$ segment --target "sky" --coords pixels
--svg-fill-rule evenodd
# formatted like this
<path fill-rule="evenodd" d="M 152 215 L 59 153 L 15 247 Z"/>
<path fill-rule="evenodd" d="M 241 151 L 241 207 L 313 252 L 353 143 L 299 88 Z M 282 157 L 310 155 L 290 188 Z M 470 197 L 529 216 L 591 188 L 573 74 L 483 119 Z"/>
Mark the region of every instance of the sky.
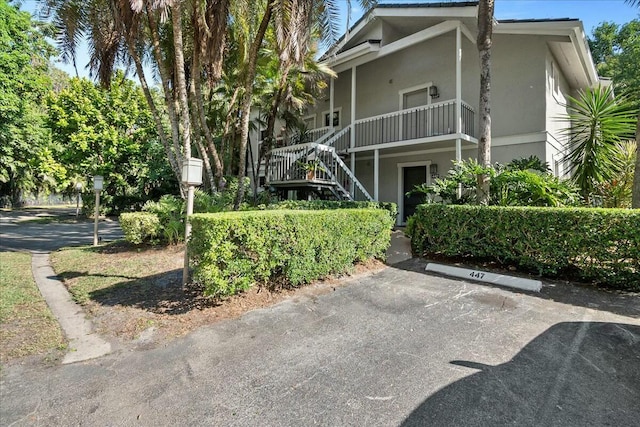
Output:
<path fill-rule="evenodd" d="M 495 19 L 530 19 L 553 18 L 576 18 L 582 21 L 586 34 L 590 36 L 593 29 L 598 26 L 601 22 L 612 21 L 618 24 L 623 24 L 639 17 L 638 9 L 632 7 L 623 0 L 496 0 L 495 7 Z M 88 60 L 86 50 L 86 46 L 81 46 L 81 51 L 78 52 L 78 70 L 81 76 L 88 76 L 88 70 L 84 68 Z M 39 5 L 37 0 L 22 0 L 22 9 L 31 13 L 37 11 Z M 352 0 L 352 11 L 351 24 L 362 16 L 362 10 L 357 7 L 358 0 Z M 347 0 L 336 0 L 344 12 L 341 27 L 346 28 L 346 8 Z M 70 64 L 56 63 L 56 65 L 71 75 L 75 75 L 75 71 Z M 379 0 L 380 3 L 409 3 L 416 2 L 415 0 Z"/>

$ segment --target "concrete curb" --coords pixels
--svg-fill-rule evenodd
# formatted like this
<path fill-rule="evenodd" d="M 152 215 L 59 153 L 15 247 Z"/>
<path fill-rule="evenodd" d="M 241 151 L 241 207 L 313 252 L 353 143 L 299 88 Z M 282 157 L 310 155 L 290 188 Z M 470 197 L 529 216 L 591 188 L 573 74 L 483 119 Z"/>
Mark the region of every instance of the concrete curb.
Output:
<path fill-rule="evenodd" d="M 425 270 L 458 278 L 477 281 L 524 290 L 536 292 L 540 292 L 542 285 L 541 281 L 528 279 L 501 274 L 497 274 L 485 271 L 469 269 L 434 263 L 428 263 Z"/>
<path fill-rule="evenodd" d="M 111 352 L 111 344 L 107 342 L 94 333 L 92 323 L 85 318 L 82 308 L 74 302 L 62 282 L 58 280 L 49 262 L 49 253 L 32 253 L 32 268 L 33 276 L 38 287 L 52 312 L 59 322 L 69 342 L 69 351 L 64 358 L 62 363 L 65 364 L 88 360 L 102 356 Z"/>

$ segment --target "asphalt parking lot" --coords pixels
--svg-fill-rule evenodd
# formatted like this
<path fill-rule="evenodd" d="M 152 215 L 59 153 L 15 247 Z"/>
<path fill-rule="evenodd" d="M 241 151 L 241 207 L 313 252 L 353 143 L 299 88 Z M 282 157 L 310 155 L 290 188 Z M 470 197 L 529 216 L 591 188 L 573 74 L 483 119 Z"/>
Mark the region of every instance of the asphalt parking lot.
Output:
<path fill-rule="evenodd" d="M 396 425 L 555 425 L 559 426 L 638 425 L 640 410 L 640 312 L 638 296 L 606 293 L 578 287 L 546 284 L 541 294 L 529 294 L 425 274 L 423 261 L 413 259 L 373 275 L 349 279 L 347 284 L 325 294 L 288 300 L 270 308 L 252 311 L 237 319 L 213 324 L 161 347 L 146 350 L 120 351 L 92 361 L 53 367 L 13 365 L 1 370 L 0 425 L 17 425 L 236 425 L 240 426 L 361 425 L 391 426 Z"/>

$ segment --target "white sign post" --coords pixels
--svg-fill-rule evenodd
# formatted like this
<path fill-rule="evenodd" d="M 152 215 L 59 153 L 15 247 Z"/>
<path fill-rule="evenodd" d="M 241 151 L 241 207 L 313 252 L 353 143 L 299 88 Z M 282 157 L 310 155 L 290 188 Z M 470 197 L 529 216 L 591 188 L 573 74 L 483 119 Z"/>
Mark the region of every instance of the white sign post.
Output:
<path fill-rule="evenodd" d="M 82 183 L 78 182 L 77 182 L 75 186 L 75 188 L 77 193 L 77 197 L 76 216 L 76 220 L 78 219 L 79 215 L 79 211 L 80 197 L 82 190 Z"/>
<path fill-rule="evenodd" d="M 188 242 L 191 232 L 191 225 L 189 221 L 189 216 L 193 214 L 194 195 L 195 187 L 202 184 L 202 171 L 203 163 L 201 159 L 193 158 L 186 158 L 183 163 L 182 168 L 182 183 L 188 185 L 187 204 L 185 223 L 185 249 L 183 275 L 183 286 L 189 282 L 189 267 L 188 246 Z"/>
<path fill-rule="evenodd" d="M 98 175 L 93 177 L 93 185 L 95 193 L 95 204 L 94 233 L 93 246 L 97 246 L 99 241 L 98 236 L 99 207 L 100 201 L 100 192 L 103 188 L 103 177 Z"/>

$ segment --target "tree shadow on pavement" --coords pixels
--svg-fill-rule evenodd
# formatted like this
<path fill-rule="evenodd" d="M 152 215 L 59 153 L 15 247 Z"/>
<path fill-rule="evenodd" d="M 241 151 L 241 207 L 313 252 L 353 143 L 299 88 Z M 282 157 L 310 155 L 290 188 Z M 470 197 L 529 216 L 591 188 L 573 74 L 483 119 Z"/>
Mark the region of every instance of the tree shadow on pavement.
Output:
<path fill-rule="evenodd" d="M 431 395 L 406 418 L 401 426 L 477 426 L 516 425 L 573 426 L 602 425 L 637 425 L 640 413 L 640 326 L 615 323 L 583 322 L 567 322 L 554 325 L 529 343 L 509 362 L 496 366 L 485 365 L 480 361 L 453 361 L 449 363 L 480 371 L 455 382 Z"/>
<path fill-rule="evenodd" d="M 571 305 L 583 307 L 635 318 L 640 318 L 640 293 L 610 290 L 589 285 L 544 278 L 541 293 L 530 292 L 484 283 L 482 285 L 493 287 L 516 293 L 524 293 L 528 295 Z M 396 264 L 391 267 L 403 270 L 417 272 L 431 276 L 441 276 L 424 270 L 429 261 L 421 258 L 413 258 Z M 506 272 L 503 274 L 518 275 L 517 273 Z M 537 279 L 536 277 L 524 276 L 524 277 Z M 463 280 L 454 278 L 448 278 L 452 280 Z"/>

